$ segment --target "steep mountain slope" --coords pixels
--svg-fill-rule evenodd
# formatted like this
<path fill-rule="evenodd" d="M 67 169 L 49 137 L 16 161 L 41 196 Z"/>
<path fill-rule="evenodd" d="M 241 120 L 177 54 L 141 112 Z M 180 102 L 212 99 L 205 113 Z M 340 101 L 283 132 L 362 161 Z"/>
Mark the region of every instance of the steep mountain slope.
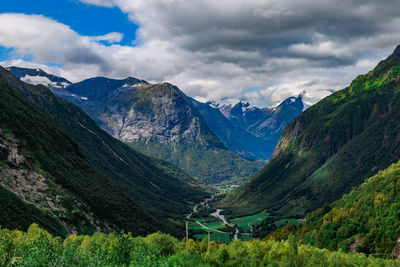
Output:
<path fill-rule="evenodd" d="M 291 97 L 286 99 L 277 105 L 269 108 L 264 108 L 262 109 L 252 106 L 248 103 L 240 102 L 230 108 L 225 107 L 223 110 L 224 115 L 232 122 L 256 136 L 265 140 L 272 139 L 278 137 L 278 141 L 287 124 L 288 124 L 296 117 L 301 114 L 304 107 L 302 100 L 302 94 L 297 97 Z"/>
<path fill-rule="evenodd" d="M 288 226 L 273 234 L 272 237 L 277 238 L 284 238 L 283 234 L 293 233 L 304 242 L 313 244 L 320 247 L 332 249 L 354 250 L 370 254 L 391 254 L 397 257 L 400 255 L 400 247 L 398 238 L 400 234 L 400 162 L 398 162 L 368 179 L 360 186 L 354 189 L 348 194 L 344 195 L 341 199 L 314 212 L 307 216 L 305 224 L 297 230 L 294 231 Z"/>
<path fill-rule="evenodd" d="M 144 81 L 131 78 L 120 80 L 115 80 L 104 78 L 93 78 L 67 87 L 61 96 L 81 107 L 93 118 L 99 126 L 112 135 L 142 152 L 148 155 L 165 160 L 185 170 L 194 177 L 207 183 L 218 183 L 226 180 L 233 181 L 246 179 L 263 167 L 263 163 L 246 160 L 227 150 L 220 141 L 208 127 L 201 115 L 187 96 L 176 87 L 167 83 L 151 85 Z"/>
<path fill-rule="evenodd" d="M 28 229 L 32 222 L 36 222 L 43 227 L 53 234 L 57 234 L 63 236 L 67 236 L 67 231 L 63 225 L 54 217 L 50 215 L 45 213 L 33 205 L 31 205 L 23 201 L 16 195 L 0 186 L 0 226 L 5 227 L 12 229 Z"/>
<path fill-rule="evenodd" d="M 392 163 L 400 159 L 400 47 L 397 47 L 394 53 L 380 64 L 372 71 L 365 75 L 358 76 L 349 87 L 337 92 L 321 101 L 308 109 L 288 125 L 267 166 L 248 182 L 224 200 L 225 205 L 236 205 L 239 210 L 247 212 L 268 209 L 282 216 L 301 216 L 321 206 L 325 203 L 334 201 L 350 191 L 352 187 L 360 185 L 364 179 L 387 167 Z"/>
<path fill-rule="evenodd" d="M 203 192 L 194 186 L 190 177 L 166 163 L 145 157 L 101 130 L 82 110 L 62 99 L 58 99 L 44 86 L 32 86 L 20 81 L 6 70 L 1 68 L 0 73 L 1 113 L 0 117 L 1 133 L 1 174 L 0 186 L 23 201 L 25 210 L 33 205 L 42 212 L 49 222 L 56 220 L 68 232 L 90 232 L 96 229 L 105 231 L 124 229 L 137 234 L 142 234 L 158 230 L 166 231 L 176 234 L 179 227 L 169 219 L 175 220 L 190 209 L 190 205 L 206 196 Z M 22 203 L 15 201 L 8 205 L 15 208 Z M 6 215 L 10 217 L 18 215 L 16 210 Z M 24 223 L 17 227 L 26 227 Z"/>
<path fill-rule="evenodd" d="M 233 106 L 215 106 L 211 103 L 201 103 L 193 100 L 195 105 L 198 109 L 210 128 L 224 144 L 230 150 L 243 157 L 255 160 L 268 160 L 277 144 L 282 133 L 287 124 L 302 112 L 304 107 L 301 94 L 299 97 L 291 97 L 283 101 L 278 105 L 274 107 L 261 109 L 250 105 L 249 103 L 240 102 Z"/>
<path fill-rule="evenodd" d="M 234 152 L 242 157 L 255 160 L 260 159 L 267 159 L 272 151 L 269 144 L 261 139 L 256 137 L 244 129 L 234 124 L 223 115 L 218 108 L 214 108 L 208 103 L 202 103 L 192 99 L 194 105 L 198 109 L 208 126 L 223 143 L 227 149 Z"/>

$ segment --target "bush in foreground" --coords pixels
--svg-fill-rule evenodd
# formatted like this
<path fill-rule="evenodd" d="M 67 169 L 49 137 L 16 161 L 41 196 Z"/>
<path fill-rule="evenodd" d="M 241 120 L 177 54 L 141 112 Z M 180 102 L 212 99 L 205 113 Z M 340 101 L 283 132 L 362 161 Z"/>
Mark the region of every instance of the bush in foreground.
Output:
<path fill-rule="evenodd" d="M 201 241 L 189 240 L 190 252 L 186 255 L 186 244 L 185 240 L 180 241 L 172 236 L 160 233 L 156 233 L 143 237 L 132 237 L 131 233 L 110 234 L 96 233 L 91 236 L 83 236 L 71 235 L 64 240 L 59 237 L 54 237 L 33 223 L 26 233 L 16 230 L 0 229 L 0 266 L 7 266 L 194 266 L 198 267 L 205 266 L 351 266 L 400 266 L 400 260 L 388 260 L 370 257 L 360 254 L 352 254 L 340 252 L 332 252 L 307 245 L 298 245 L 294 237 L 290 236 L 288 240 L 279 242 L 270 240 L 266 241 L 255 240 L 249 241 L 236 240 L 227 245 L 219 245 L 212 241 L 208 247 L 207 237 Z"/>

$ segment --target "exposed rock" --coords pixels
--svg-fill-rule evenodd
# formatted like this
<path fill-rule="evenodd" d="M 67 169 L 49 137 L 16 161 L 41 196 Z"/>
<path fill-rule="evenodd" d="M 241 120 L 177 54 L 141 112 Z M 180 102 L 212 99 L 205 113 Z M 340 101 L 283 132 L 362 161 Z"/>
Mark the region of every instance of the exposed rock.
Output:
<path fill-rule="evenodd" d="M 399 46 L 398 45 L 392 54 L 391 57 L 396 59 L 400 59 L 400 45 Z"/>
<path fill-rule="evenodd" d="M 13 193 L 26 203 L 30 204 L 45 212 L 50 214 L 62 223 L 70 234 L 77 232 L 75 226 L 66 219 L 66 210 L 64 206 L 64 199 L 67 195 L 68 200 L 73 202 L 80 214 L 80 217 L 85 219 L 87 224 L 100 231 L 110 230 L 110 227 L 103 223 L 99 223 L 98 219 L 94 218 L 88 207 L 81 203 L 60 186 L 54 182 L 52 177 L 44 172 L 40 172 L 40 169 L 34 170 L 28 168 L 31 164 L 21 152 L 19 143 L 10 135 L 5 136 L 3 131 L 0 127 L 0 155 L 7 155 L 6 165 L 0 165 L 0 186 Z"/>
<path fill-rule="evenodd" d="M 350 250 L 353 252 L 357 252 L 356 250 L 358 246 L 362 244 L 363 243 L 365 239 L 364 237 L 356 236 L 353 243 L 350 246 Z"/>

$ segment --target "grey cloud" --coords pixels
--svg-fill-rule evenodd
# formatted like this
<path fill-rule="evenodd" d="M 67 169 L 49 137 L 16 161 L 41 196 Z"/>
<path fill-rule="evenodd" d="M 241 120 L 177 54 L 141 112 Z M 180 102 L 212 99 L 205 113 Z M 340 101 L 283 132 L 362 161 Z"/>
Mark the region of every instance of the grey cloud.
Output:
<path fill-rule="evenodd" d="M 305 58 L 311 61 L 320 61 L 319 66 L 333 67 L 352 64 L 364 54 L 366 48 L 373 49 L 373 43 L 368 47 L 357 48 L 351 45 L 354 40 L 361 38 L 370 38 L 382 32 L 393 19 L 399 16 L 400 5 L 398 1 L 277 1 L 251 1 L 246 5 L 241 5 L 236 2 L 227 5 L 226 10 L 219 8 L 203 1 L 199 1 L 191 6 L 186 5 L 162 4 L 158 1 L 150 1 L 149 5 L 153 11 L 148 14 L 143 10 L 137 10 L 136 22 L 157 20 L 157 27 L 141 25 L 149 38 L 172 39 L 185 50 L 206 52 L 215 51 L 221 47 L 237 51 L 258 51 L 263 58 L 292 56 Z M 329 40 L 349 48 L 349 55 L 345 58 L 333 55 L 321 56 L 314 56 L 307 54 L 288 52 L 289 46 L 297 44 L 314 44 L 319 42 L 316 38 L 317 34 Z M 248 62 L 245 60 L 234 62 L 247 67 Z M 215 60 L 222 60 L 217 55 Z"/>
<path fill-rule="evenodd" d="M 180 0 L 169 1 L 161 0 L 80 0 L 86 3 L 110 7 L 117 6 L 139 25 L 135 46 L 123 46 L 115 44 L 109 47 L 93 41 L 94 37 L 80 36 L 65 25 L 49 20 L 45 21 L 54 32 L 62 32 L 67 38 L 48 34 L 44 42 L 27 44 L 25 37 L 14 38 L 17 31 L 8 32 L 0 26 L 0 44 L 33 54 L 36 61 L 62 63 L 62 70 L 56 70 L 72 80 L 76 80 L 99 75 L 121 78 L 129 75 L 155 82 L 168 81 L 177 85 L 190 96 L 204 100 L 212 99 L 217 100 L 222 99 L 245 98 L 261 106 L 266 106 L 291 95 L 296 95 L 305 90 L 309 95 L 318 97 L 328 90 L 337 90 L 343 88 L 357 75 L 368 71 L 381 59 L 389 54 L 400 41 L 399 35 L 400 23 L 400 1 L 338 0 L 285 0 L 221 0 L 217 1 L 201 0 L 192 1 Z M 260 87 L 259 92 L 248 92 L 248 87 Z M 22 25 L 14 15 L 12 25 Z M 58 52 L 53 56 L 48 49 L 54 49 Z"/>
<path fill-rule="evenodd" d="M 93 53 L 94 52 L 89 49 L 84 47 L 77 47 L 77 48 L 66 50 L 64 53 L 65 58 L 67 62 L 74 64 L 100 64 L 98 65 L 106 64 L 102 58 L 97 54 Z"/>

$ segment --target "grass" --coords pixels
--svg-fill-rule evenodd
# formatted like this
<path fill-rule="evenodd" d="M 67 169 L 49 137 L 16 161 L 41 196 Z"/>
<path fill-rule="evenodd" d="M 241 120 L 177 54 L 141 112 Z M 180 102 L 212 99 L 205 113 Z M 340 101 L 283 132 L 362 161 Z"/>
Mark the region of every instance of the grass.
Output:
<path fill-rule="evenodd" d="M 287 224 L 297 223 L 298 220 L 296 219 L 281 219 L 283 220 L 276 221 L 275 224 L 278 228 Z"/>
<path fill-rule="evenodd" d="M 210 240 L 220 244 L 222 243 L 226 243 L 229 244 L 231 240 L 230 236 L 229 234 L 225 234 L 214 232 L 210 232 Z M 193 237 L 199 240 L 201 240 L 205 238 L 209 234 L 197 234 Z"/>
<path fill-rule="evenodd" d="M 259 224 L 265 219 L 269 216 L 269 213 L 264 211 L 253 215 L 247 216 L 231 219 L 228 221 L 231 223 L 238 226 L 240 228 L 241 228 L 246 232 L 250 230 L 250 225 L 254 226 Z"/>
<path fill-rule="evenodd" d="M 256 214 L 232 219 L 228 219 L 229 222 L 237 226 L 242 229 L 241 231 L 247 232 L 251 229 L 249 225 L 257 225 L 261 223 L 265 219 L 269 216 L 269 212 L 261 212 Z M 205 222 L 205 219 L 196 219 L 196 221 L 202 222 L 203 225 L 211 229 L 210 232 L 210 236 L 211 240 L 220 243 L 230 243 L 230 234 L 227 234 L 215 232 L 212 230 L 220 230 L 226 232 L 226 227 L 219 221 L 211 221 Z M 189 229 L 195 231 L 196 233 L 193 237 L 200 240 L 207 236 L 207 230 L 195 222 L 189 222 Z M 247 241 L 252 240 L 252 236 L 242 235 L 240 240 Z M 199 234 L 198 231 L 204 231 L 204 233 Z"/>
<path fill-rule="evenodd" d="M 206 220 L 202 219 L 196 220 L 198 219 L 195 220 L 198 221 L 202 223 L 205 226 L 211 229 L 216 230 L 222 229 L 226 227 L 222 224 L 222 223 L 218 221 L 208 222 L 203 222 Z M 204 228 L 195 222 L 190 222 L 189 225 L 189 229 L 192 230 L 204 230 Z"/>

